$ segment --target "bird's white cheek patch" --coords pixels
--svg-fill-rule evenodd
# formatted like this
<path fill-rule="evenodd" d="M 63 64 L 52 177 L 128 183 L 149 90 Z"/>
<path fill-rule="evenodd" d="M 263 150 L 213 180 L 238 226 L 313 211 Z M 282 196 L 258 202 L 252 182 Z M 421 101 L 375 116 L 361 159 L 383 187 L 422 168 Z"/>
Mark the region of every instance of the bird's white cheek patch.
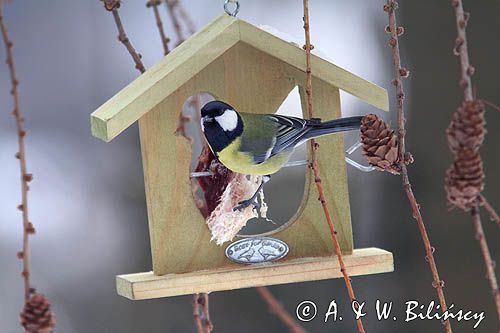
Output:
<path fill-rule="evenodd" d="M 226 110 L 222 115 L 215 117 L 215 119 L 223 130 L 228 132 L 232 131 L 237 128 L 238 121 L 238 117 L 237 113 L 233 110 Z"/>

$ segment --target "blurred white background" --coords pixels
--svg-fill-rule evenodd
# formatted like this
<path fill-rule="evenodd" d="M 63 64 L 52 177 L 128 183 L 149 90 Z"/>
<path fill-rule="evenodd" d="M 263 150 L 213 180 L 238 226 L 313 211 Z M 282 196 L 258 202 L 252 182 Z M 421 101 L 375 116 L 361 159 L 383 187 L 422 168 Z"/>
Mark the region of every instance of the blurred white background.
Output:
<path fill-rule="evenodd" d="M 119 297 L 115 291 L 114 275 L 151 270 L 149 240 L 137 127 L 133 126 L 109 144 L 102 142 L 90 136 L 89 114 L 139 75 L 130 58 L 118 39 L 113 19 L 99 1 L 6 1 L 4 11 L 14 45 L 14 53 L 20 82 L 21 108 L 26 118 L 28 170 L 35 175 L 29 194 L 30 216 L 38 232 L 32 239 L 32 281 L 53 303 L 57 321 L 56 332 L 194 332 L 190 296 L 135 302 Z M 437 256 L 450 301 L 485 311 L 488 316 L 477 332 L 493 332 L 496 322 L 488 290 L 482 277 L 484 270 L 467 216 L 458 212 L 447 213 L 442 188 L 442 176 L 450 160 L 443 132 L 460 97 L 456 84 L 458 61 L 450 54 L 455 36 L 452 12 L 448 3 L 424 1 L 402 4 L 401 19 L 408 31 L 402 43 L 404 62 L 412 71 L 413 79 L 407 84 L 409 121 L 409 146 L 418 161 L 411 172 L 431 235 L 438 249 Z M 359 247 L 377 246 L 394 252 L 396 273 L 356 278 L 354 283 L 358 297 L 370 301 L 379 298 L 402 303 L 408 299 L 418 298 L 424 301 L 435 298 L 419 239 L 397 177 L 375 173 L 368 175 L 348 168 L 355 244 Z M 387 18 L 382 9 L 383 1 L 318 1 L 311 1 L 311 23 L 312 43 L 334 63 L 366 79 L 389 89 L 392 97 L 390 52 L 386 45 L 385 27 Z M 22 305 L 21 263 L 15 256 L 21 245 L 21 216 L 16 208 L 20 200 L 18 161 L 14 157 L 17 147 L 7 68 L 2 61 L 0 68 L 0 283 L 0 332 L 20 332 L 18 316 Z M 216 332 L 284 332 L 282 324 L 270 314 L 252 289 L 211 294 L 211 308 Z M 470 31 L 473 61 L 479 73 L 475 78 L 480 92 L 489 100 L 500 103 L 495 83 L 500 73 L 498 45 L 491 46 L 499 31 L 498 4 L 482 1 L 485 8 L 475 4 Z M 255 24 L 271 26 L 302 41 L 302 1 L 241 0 L 240 18 Z M 149 68 L 161 58 L 163 53 L 152 10 L 145 7 L 145 1 L 129 0 L 123 3 L 120 13 L 130 39 Z M 271 288 L 291 312 L 303 299 L 313 299 L 325 308 L 333 297 L 347 307 L 347 295 L 341 280 L 279 286 Z M 491 127 L 483 150 L 488 178 L 487 194 L 498 207 L 498 168 L 498 128 Z M 393 331 L 418 332 L 441 329 L 439 322 L 378 322 L 373 315 L 364 322 L 369 331 Z M 183 0 L 198 29 L 222 13 L 223 1 Z M 350 320 L 328 325 L 318 319 L 304 326 L 311 332 L 354 331 L 355 323 Z M 348 95 L 342 94 L 343 115 L 373 112 L 382 113 Z M 498 233 L 484 218 L 493 253 L 498 254 Z M 163 7 L 161 12 L 169 37 L 175 34 Z M 491 125 L 499 125 L 499 113 L 491 115 Z M 470 324 L 463 324 L 459 332 L 472 330 Z M 347 136 L 346 145 L 355 142 L 355 136 Z M 4 57 L 3 43 L 0 54 Z"/>

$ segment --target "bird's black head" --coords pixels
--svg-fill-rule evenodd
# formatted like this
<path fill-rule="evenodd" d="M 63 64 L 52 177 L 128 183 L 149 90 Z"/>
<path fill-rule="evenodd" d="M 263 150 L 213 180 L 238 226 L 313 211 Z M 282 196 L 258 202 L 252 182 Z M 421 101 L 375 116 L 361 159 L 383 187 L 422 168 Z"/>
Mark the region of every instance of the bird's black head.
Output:
<path fill-rule="evenodd" d="M 208 142 L 215 153 L 219 152 L 229 145 L 232 141 L 242 134 L 243 130 L 243 123 L 239 114 L 235 111 L 233 107 L 226 103 L 219 101 L 211 101 L 204 105 L 201 110 L 201 127 Z"/>

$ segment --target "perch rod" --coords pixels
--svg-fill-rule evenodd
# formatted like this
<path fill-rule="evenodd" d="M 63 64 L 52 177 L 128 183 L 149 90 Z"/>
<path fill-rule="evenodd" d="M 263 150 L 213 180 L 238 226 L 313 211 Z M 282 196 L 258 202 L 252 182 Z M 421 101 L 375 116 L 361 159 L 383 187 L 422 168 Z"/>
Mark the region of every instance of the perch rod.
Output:
<path fill-rule="evenodd" d="M 376 169 L 372 166 L 365 166 L 347 157 L 345 157 L 346 162 L 357 169 L 363 172 L 370 172 Z M 292 167 L 306 165 L 310 164 L 308 160 L 297 160 L 299 161 L 294 161 L 286 163 L 283 167 Z M 212 176 L 214 174 L 210 171 L 202 171 L 200 172 L 191 172 L 190 176 L 191 178 Z M 363 145 L 358 141 L 346 150 L 346 154 L 351 154 Z"/>

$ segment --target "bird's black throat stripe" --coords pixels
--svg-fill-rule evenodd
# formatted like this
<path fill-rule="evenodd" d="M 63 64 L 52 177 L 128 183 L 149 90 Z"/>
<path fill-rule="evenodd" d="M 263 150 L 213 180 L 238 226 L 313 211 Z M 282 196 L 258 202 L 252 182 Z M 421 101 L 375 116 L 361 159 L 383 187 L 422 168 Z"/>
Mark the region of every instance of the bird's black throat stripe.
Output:
<path fill-rule="evenodd" d="M 239 118 L 237 125 L 235 129 L 231 131 L 225 131 L 216 121 L 211 123 L 204 123 L 204 132 L 207 139 L 215 155 L 216 155 L 229 145 L 240 136 L 242 135 L 243 131 L 243 122 Z"/>

